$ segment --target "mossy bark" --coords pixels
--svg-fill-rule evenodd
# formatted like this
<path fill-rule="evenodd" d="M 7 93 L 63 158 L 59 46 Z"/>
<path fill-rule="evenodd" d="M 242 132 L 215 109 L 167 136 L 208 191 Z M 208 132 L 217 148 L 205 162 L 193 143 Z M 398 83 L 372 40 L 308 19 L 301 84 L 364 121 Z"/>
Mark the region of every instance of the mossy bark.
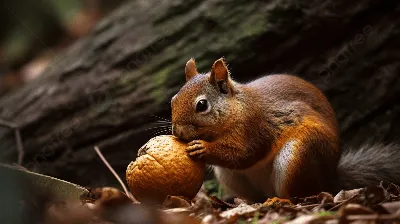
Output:
<path fill-rule="evenodd" d="M 134 160 L 138 149 L 153 135 L 147 130 L 155 120 L 150 114 L 170 118 L 169 98 L 184 84 L 184 65 L 190 57 L 196 58 L 199 71 L 204 72 L 209 70 L 213 61 L 224 55 L 227 60 L 233 76 L 236 80 L 245 81 L 268 73 L 289 73 L 298 75 L 314 83 L 326 93 L 336 111 L 340 123 L 344 145 L 355 145 L 370 140 L 372 136 L 389 141 L 400 137 L 400 131 L 394 128 L 400 124 L 398 97 L 400 92 L 399 69 L 399 46 L 400 4 L 396 1 L 363 0 L 356 3 L 343 0 L 319 0 L 307 1 L 293 0 L 249 1 L 239 0 L 235 1 L 217 0 L 203 1 L 185 0 L 163 1 L 150 0 L 128 2 L 98 24 L 93 32 L 56 57 L 53 62 L 40 78 L 21 89 L 0 99 L 0 118 L 17 123 L 21 130 L 26 154 L 23 166 L 83 185 L 111 185 L 117 183 L 93 151 L 93 146 L 98 145 L 114 168 L 123 176 L 129 161 Z M 13 131 L 2 128 L 0 132 L 0 157 L 3 161 L 14 162 L 17 157 Z"/>

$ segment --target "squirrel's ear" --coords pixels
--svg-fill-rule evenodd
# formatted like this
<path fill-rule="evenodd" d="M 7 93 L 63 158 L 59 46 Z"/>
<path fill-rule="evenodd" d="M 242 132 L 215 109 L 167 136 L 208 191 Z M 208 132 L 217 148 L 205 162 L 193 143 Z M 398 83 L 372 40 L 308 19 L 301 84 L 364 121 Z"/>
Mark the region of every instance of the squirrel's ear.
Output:
<path fill-rule="evenodd" d="M 188 81 L 193 77 L 198 74 L 197 69 L 194 58 L 191 58 L 186 64 L 185 70 L 186 82 Z"/>
<path fill-rule="evenodd" d="M 221 58 L 216 61 L 213 64 L 209 79 L 210 83 L 217 86 L 221 92 L 227 94 L 230 90 L 230 73 L 226 65 L 224 58 Z"/>

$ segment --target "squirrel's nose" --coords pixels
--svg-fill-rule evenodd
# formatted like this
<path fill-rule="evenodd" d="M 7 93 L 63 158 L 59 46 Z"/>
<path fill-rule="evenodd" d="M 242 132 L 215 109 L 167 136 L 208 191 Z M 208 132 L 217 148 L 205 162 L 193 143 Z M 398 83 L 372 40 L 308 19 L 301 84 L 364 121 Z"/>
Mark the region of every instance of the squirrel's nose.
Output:
<path fill-rule="evenodd" d="M 172 134 L 176 136 L 174 137 L 178 137 L 179 139 L 178 133 L 176 129 L 176 125 L 174 123 L 172 126 Z"/>
<path fill-rule="evenodd" d="M 172 134 L 178 138 L 182 137 L 181 136 L 181 132 L 179 132 L 176 125 L 174 123 L 172 126 Z"/>

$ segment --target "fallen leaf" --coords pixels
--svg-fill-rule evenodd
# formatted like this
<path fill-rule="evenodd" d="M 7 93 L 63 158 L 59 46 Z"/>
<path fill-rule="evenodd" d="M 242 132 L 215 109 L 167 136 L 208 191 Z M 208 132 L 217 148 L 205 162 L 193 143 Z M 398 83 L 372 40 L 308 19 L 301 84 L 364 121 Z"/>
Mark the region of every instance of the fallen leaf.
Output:
<path fill-rule="evenodd" d="M 360 189 L 347 190 L 343 190 L 339 192 L 339 193 L 335 195 L 334 199 L 334 203 L 339 203 L 350 199 L 356 196 L 357 195 L 359 195 L 362 189 L 363 188 L 358 188 Z"/>
<path fill-rule="evenodd" d="M 363 204 L 371 206 L 388 200 L 389 199 L 389 195 L 385 188 L 384 188 L 381 186 L 370 186 L 368 187 L 363 189 L 360 193 L 360 199 Z"/>
<path fill-rule="evenodd" d="M 89 189 L 89 192 L 84 200 L 85 201 L 93 202 L 96 206 L 107 207 L 113 207 L 122 205 L 127 204 L 132 204 L 133 202 L 126 194 L 119 190 L 115 188 L 111 187 L 105 187 L 101 188 Z"/>
<path fill-rule="evenodd" d="M 274 197 L 272 198 L 268 198 L 266 202 L 263 203 L 264 206 L 275 207 L 289 206 L 293 206 L 293 204 L 290 200 L 286 199 L 276 198 L 278 197 Z"/>
<path fill-rule="evenodd" d="M 190 200 L 182 196 L 167 196 L 167 197 L 164 201 L 162 205 L 162 208 L 187 208 L 191 207 Z"/>
<path fill-rule="evenodd" d="M 229 210 L 222 212 L 220 214 L 221 217 L 229 219 L 230 218 L 236 216 L 243 216 L 241 215 L 251 216 L 258 210 L 250 205 L 242 204 L 234 208 L 233 208 Z"/>
<path fill-rule="evenodd" d="M 210 196 L 211 201 L 214 206 L 214 207 L 219 208 L 225 209 L 230 208 L 232 208 L 237 207 L 235 205 L 227 203 L 218 198 L 219 197 L 214 196 Z"/>
<path fill-rule="evenodd" d="M 317 198 L 320 203 L 324 202 L 325 203 L 333 203 L 334 201 L 334 200 L 333 196 L 329 193 L 325 192 L 321 192 L 321 193 L 317 195 Z"/>
<path fill-rule="evenodd" d="M 237 205 L 244 204 L 249 204 L 248 201 L 245 200 L 240 198 L 234 198 L 234 205 L 239 206 Z"/>
<path fill-rule="evenodd" d="M 400 201 L 395 201 L 397 202 L 388 202 L 379 204 L 379 206 L 383 207 L 388 213 L 395 213 L 400 211 Z"/>
<path fill-rule="evenodd" d="M 330 220 L 332 220 L 336 218 L 337 217 L 333 215 L 329 216 L 308 215 L 303 215 L 303 216 L 298 217 L 290 221 L 286 222 L 286 224 L 300 224 L 317 223 L 325 223 Z"/>
<path fill-rule="evenodd" d="M 346 204 L 341 208 L 339 209 L 338 214 L 344 216 L 352 214 L 352 215 L 357 214 L 374 214 L 375 212 L 371 209 L 367 207 L 357 204 Z"/>
<path fill-rule="evenodd" d="M 1 163 L 0 164 L 0 172 L 2 175 L 6 175 L 19 181 L 21 181 L 20 184 L 23 184 L 23 181 L 27 181 L 40 189 L 44 191 L 51 192 L 55 200 L 80 200 L 82 196 L 87 195 L 88 191 L 87 189 L 78 185 L 62 180 L 49 176 L 33 172 L 18 168 L 17 167 Z"/>

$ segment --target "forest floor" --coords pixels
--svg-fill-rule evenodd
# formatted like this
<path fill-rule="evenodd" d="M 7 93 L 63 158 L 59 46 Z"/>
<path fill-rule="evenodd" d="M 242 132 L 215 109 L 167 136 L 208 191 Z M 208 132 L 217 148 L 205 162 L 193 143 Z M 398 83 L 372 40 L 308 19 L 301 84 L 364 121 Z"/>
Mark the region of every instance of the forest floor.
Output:
<path fill-rule="evenodd" d="M 291 200 L 272 198 L 263 203 L 249 204 L 239 198 L 235 198 L 232 203 L 228 203 L 208 194 L 202 189 L 192 201 L 181 197 L 171 196 L 166 199 L 161 207 L 146 207 L 132 201 L 123 193 L 113 188 L 100 188 L 91 190 L 89 196 L 85 201 L 84 206 L 56 206 L 56 209 L 52 209 L 47 218 L 48 223 L 73 223 L 84 220 L 99 223 L 202 223 L 321 223 L 400 223 L 400 186 L 382 183 L 378 185 L 365 188 L 339 192 L 336 196 L 323 192 L 317 195 L 304 198 L 295 198 Z M 86 208 L 87 214 L 83 215 Z"/>

